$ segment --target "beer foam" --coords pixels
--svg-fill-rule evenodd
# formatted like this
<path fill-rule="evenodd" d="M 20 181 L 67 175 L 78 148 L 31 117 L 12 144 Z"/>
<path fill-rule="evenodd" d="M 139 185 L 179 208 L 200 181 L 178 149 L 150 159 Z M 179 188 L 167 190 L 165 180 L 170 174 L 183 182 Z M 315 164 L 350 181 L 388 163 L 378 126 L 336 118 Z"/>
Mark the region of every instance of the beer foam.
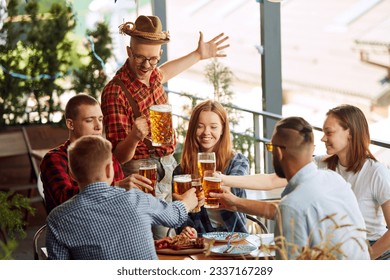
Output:
<path fill-rule="evenodd" d="M 174 181 L 183 183 L 187 182 L 191 182 L 193 180 L 189 177 L 174 177 Z"/>
<path fill-rule="evenodd" d="M 221 178 L 215 177 L 204 177 L 204 181 L 205 180 L 213 182 L 220 182 L 223 180 Z"/>
<path fill-rule="evenodd" d="M 198 161 L 201 163 L 215 163 L 215 160 L 211 159 L 203 159 L 205 160 L 202 159 Z"/>
<path fill-rule="evenodd" d="M 139 169 L 142 170 L 150 170 L 155 169 L 158 167 L 154 166 L 140 166 Z"/>
<path fill-rule="evenodd" d="M 172 108 L 170 104 L 161 104 L 157 105 L 154 105 L 150 107 L 150 111 L 151 110 L 158 112 L 171 112 L 172 110 Z"/>

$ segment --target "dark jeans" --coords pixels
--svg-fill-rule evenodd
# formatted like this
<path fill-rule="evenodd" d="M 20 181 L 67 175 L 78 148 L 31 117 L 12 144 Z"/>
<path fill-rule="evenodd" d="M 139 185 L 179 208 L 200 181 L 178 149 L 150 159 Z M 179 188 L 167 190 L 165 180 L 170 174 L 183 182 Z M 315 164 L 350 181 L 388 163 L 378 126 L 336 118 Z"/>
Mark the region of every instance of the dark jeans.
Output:
<path fill-rule="evenodd" d="M 385 252 L 379 257 L 376 259 L 383 260 L 390 260 L 390 250 L 389 250 Z M 369 241 L 370 246 L 371 246 L 377 241 Z"/>

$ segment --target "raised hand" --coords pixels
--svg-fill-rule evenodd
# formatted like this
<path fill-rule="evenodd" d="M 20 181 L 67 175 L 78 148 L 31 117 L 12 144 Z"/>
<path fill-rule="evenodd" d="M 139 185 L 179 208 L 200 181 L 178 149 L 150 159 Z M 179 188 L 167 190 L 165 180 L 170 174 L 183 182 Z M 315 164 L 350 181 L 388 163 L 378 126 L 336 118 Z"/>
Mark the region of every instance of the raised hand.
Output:
<path fill-rule="evenodd" d="M 229 39 L 229 37 L 224 35 L 224 33 L 222 33 L 218 35 L 209 41 L 204 43 L 203 38 L 203 34 L 201 31 L 200 34 L 198 45 L 197 52 L 199 55 L 201 60 L 204 59 L 212 58 L 217 57 L 226 57 L 226 54 L 220 52 L 223 50 L 229 47 L 230 45 L 228 44 L 222 45 L 225 41 Z"/>

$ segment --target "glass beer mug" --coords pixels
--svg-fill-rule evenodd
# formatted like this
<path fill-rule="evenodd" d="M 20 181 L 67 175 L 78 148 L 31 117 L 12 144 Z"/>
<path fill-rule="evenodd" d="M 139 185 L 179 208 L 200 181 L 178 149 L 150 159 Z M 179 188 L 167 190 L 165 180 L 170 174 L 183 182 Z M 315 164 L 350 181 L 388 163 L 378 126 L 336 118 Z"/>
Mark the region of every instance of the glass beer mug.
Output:
<path fill-rule="evenodd" d="M 220 173 L 219 171 L 209 170 L 205 170 L 204 173 L 203 182 L 202 184 L 205 197 L 205 202 L 204 207 L 207 208 L 219 208 L 219 199 L 217 198 L 213 198 L 208 195 L 212 192 L 217 193 L 222 193 L 221 184 L 221 178 L 215 173 Z"/>
<path fill-rule="evenodd" d="M 142 190 L 146 193 L 151 193 L 154 197 L 155 195 L 155 190 L 157 183 L 157 164 L 154 162 L 147 159 L 143 160 L 142 160 L 139 167 L 139 174 L 147 178 L 152 181 L 152 185 L 151 186 L 153 189 L 153 191 L 151 191 L 145 188 Z"/>
<path fill-rule="evenodd" d="M 201 178 L 205 177 L 204 176 L 204 171 L 207 170 L 216 170 L 216 157 L 214 152 L 199 152 L 198 155 L 198 168 Z"/>
<path fill-rule="evenodd" d="M 169 104 L 161 104 L 157 105 L 154 105 L 149 108 L 150 112 L 151 141 L 153 146 L 160 146 L 169 145 L 173 143 L 174 131 L 173 133 L 172 114 L 172 106 Z"/>

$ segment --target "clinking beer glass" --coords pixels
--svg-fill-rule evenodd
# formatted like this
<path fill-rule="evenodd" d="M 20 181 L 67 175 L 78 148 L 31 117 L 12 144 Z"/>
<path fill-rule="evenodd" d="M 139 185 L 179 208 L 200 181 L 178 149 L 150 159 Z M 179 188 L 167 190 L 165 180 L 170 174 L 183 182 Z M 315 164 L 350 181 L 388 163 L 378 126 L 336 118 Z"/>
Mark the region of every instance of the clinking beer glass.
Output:
<path fill-rule="evenodd" d="M 155 196 L 155 192 L 157 181 L 157 164 L 154 162 L 150 160 L 146 159 L 146 160 L 141 161 L 139 168 L 139 174 L 151 180 L 152 181 L 152 185 L 150 186 L 153 188 L 153 192 L 148 189 L 144 188 L 143 191 L 146 193 L 150 193 L 154 196 Z"/>
<path fill-rule="evenodd" d="M 216 169 L 216 160 L 215 153 L 213 152 L 202 152 L 198 153 L 198 167 L 199 173 L 202 178 L 204 177 L 204 171 L 207 170 L 211 170 L 215 171 Z"/>
<path fill-rule="evenodd" d="M 191 175 L 189 174 L 184 174 L 182 175 L 175 175 L 173 178 L 173 192 L 180 195 L 184 194 L 186 191 L 192 188 L 192 182 Z"/>
<path fill-rule="evenodd" d="M 203 205 L 199 205 L 199 200 L 203 198 L 204 198 L 204 192 L 203 190 L 201 177 L 200 177 L 193 175 L 192 178 L 192 187 L 196 189 L 196 193 L 198 200 L 198 206 L 194 208 L 194 209 L 189 212 L 194 213 L 196 213 L 201 211 L 201 206 Z"/>
<path fill-rule="evenodd" d="M 174 187 L 173 192 L 180 195 L 184 194 L 186 191 L 192 188 L 192 184 L 191 175 L 187 174 L 183 174 L 185 175 L 175 175 L 173 178 L 174 183 Z"/>
<path fill-rule="evenodd" d="M 222 193 L 221 183 L 222 179 L 216 175 L 217 171 L 211 170 L 205 170 L 203 175 L 203 182 L 202 184 L 205 196 L 205 202 L 204 207 L 207 208 L 219 208 L 219 199 L 210 197 L 209 194 L 211 192 L 218 193 Z"/>
<path fill-rule="evenodd" d="M 158 146 L 169 145 L 173 143 L 174 131 L 173 133 L 172 114 L 172 106 L 169 104 L 160 104 L 158 105 L 154 105 L 149 108 L 150 118 L 151 136 L 152 146 Z"/>

